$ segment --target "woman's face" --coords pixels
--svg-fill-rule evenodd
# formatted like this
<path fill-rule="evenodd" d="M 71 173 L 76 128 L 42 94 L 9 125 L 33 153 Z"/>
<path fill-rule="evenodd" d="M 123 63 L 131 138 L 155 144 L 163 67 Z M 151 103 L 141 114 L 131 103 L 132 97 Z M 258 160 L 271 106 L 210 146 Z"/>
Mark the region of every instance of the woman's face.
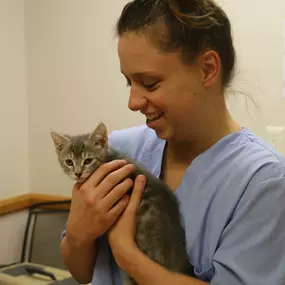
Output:
<path fill-rule="evenodd" d="M 203 73 L 198 64 L 187 65 L 183 63 L 179 52 L 163 53 L 156 48 L 145 36 L 134 34 L 125 34 L 119 38 L 118 48 L 121 70 L 130 86 L 129 108 L 133 111 L 140 111 L 146 118 L 146 124 L 156 132 L 157 136 L 168 141 L 173 140 L 183 140 L 187 138 L 199 128 L 199 122 L 205 114 L 203 111 L 205 100 L 203 84 Z"/>

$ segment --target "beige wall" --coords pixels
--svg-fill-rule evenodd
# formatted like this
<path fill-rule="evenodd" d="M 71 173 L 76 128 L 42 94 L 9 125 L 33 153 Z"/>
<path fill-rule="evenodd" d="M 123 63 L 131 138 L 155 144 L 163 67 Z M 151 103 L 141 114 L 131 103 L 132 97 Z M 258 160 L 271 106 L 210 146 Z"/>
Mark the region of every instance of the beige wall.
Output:
<path fill-rule="evenodd" d="M 31 190 L 46 193 L 61 193 L 66 194 L 70 193 L 71 182 L 60 172 L 48 133 L 49 126 L 61 131 L 75 133 L 89 131 L 101 120 L 105 121 L 111 130 L 134 125 L 144 121 L 139 114 L 130 113 L 127 108 L 128 95 L 124 80 L 120 74 L 116 48 L 116 41 L 113 37 L 113 27 L 126 0 L 102 1 L 53 0 L 49 1 L 26 0 L 26 23 L 28 50 L 29 116 L 29 124 L 31 184 Z M 281 96 L 281 50 L 283 21 L 285 17 L 285 5 L 283 0 L 275 0 L 271 8 L 267 1 L 247 0 L 222 0 L 222 4 L 232 21 L 239 63 L 234 89 L 248 92 L 254 99 L 260 108 L 259 114 L 250 100 L 245 101 L 246 97 L 238 92 L 235 96 L 229 96 L 229 105 L 235 118 L 266 139 L 265 124 L 285 125 L 285 104 Z M 248 104 L 248 112 L 245 105 Z"/>
<path fill-rule="evenodd" d="M 26 87 L 25 53 L 24 26 L 24 0 L 1 0 L 0 3 L 0 139 L 0 172 L 1 182 L 0 199 L 2 199 L 24 193 L 29 192 L 28 165 L 28 131 Z"/>
<path fill-rule="evenodd" d="M 237 76 L 235 81 L 234 88 L 246 91 L 254 98 L 260 109 L 260 113 L 257 112 L 253 105 L 249 102 L 250 115 L 249 117 L 243 95 L 239 100 L 239 94 L 230 98 L 232 112 L 239 121 L 253 130 L 266 139 L 265 125 L 278 125 L 285 126 L 285 98 L 282 98 L 282 54 L 284 51 L 284 39 L 285 1 L 281 0 L 274 0 L 271 6 L 268 1 L 262 0 L 253 0 L 249 1 L 245 0 L 220 0 L 229 16 L 232 22 L 235 44 L 238 56 L 238 63 Z M 278 149 L 285 155 L 285 140 L 283 145 L 278 145 Z"/>
<path fill-rule="evenodd" d="M 120 0 L 113 1 L 99 0 L 0 0 L 0 129 L 0 166 L 1 184 L 0 199 L 31 191 L 40 193 L 68 195 L 71 190 L 71 181 L 63 175 L 58 165 L 49 134 L 49 127 L 64 132 L 76 133 L 89 131 L 101 120 L 105 121 L 110 130 L 141 124 L 144 119 L 138 114 L 131 113 L 127 108 L 128 94 L 124 79 L 120 74 L 113 28 L 123 6 L 128 1 Z M 235 96 L 229 95 L 229 105 L 234 116 L 244 125 L 249 127 L 258 134 L 266 138 L 264 127 L 268 124 L 285 126 L 285 101 L 281 97 L 281 65 L 283 25 L 285 17 L 285 0 L 275 0 L 271 6 L 264 0 L 220 0 L 232 21 L 239 64 L 234 89 L 248 92 L 254 99 L 260 108 L 260 115 L 249 101 L 247 111 L 245 97 L 237 92 Z M 1 236 L 0 263 L 18 261 L 19 253 L 26 217 L 24 212 L 0 218 Z M 284 152 L 284 145 L 279 145 L 280 151 Z"/>
<path fill-rule="evenodd" d="M 134 114 L 127 110 L 128 95 L 124 80 L 119 71 L 118 59 L 116 53 L 116 42 L 113 31 L 115 21 L 125 1 L 61 0 L 40 1 L 36 0 L 26 0 L 26 16 L 28 75 L 30 143 L 29 152 L 31 174 L 31 190 L 46 193 L 69 195 L 71 188 L 71 181 L 60 172 L 49 134 L 49 127 L 64 132 L 76 133 L 89 131 L 95 127 L 100 120 L 104 120 L 110 130 L 138 124 L 142 120 L 138 114 Z"/>
<path fill-rule="evenodd" d="M 0 153 L 2 161 L 1 173 L 3 188 L 1 196 L 9 196 L 26 191 L 66 195 L 70 193 L 72 182 L 63 175 L 58 165 L 49 134 L 50 127 L 63 132 L 77 133 L 91 130 L 101 120 L 105 121 L 110 130 L 131 126 L 143 123 L 144 119 L 138 114 L 130 112 L 127 108 L 128 94 L 124 79 L 120 74 L 114 34 L 114 25 L 126 0 L 111 1 L 77 0 L 2 0 L 0 6 L 0 30 L 4 37 L 4 45 L 0 45 L 0 58 L 6 65 L 0 65 L 0 80 L 4 82 L 0 87 L 2 102 L 1 107 L 1 136 L 5 138 L 1 143 Z M 285 1 L 275 0 L 271 8 L 267 1 L 248 0 L 220 0 L 232 21 L 239 63 L 237 76 L 233 87 L 238 93 L 234 96 L 229 94 L 229 103 L 231 111 L 237 120 L 266 139 L 266 134 L 264 128 L 266 124 L 277 125 L 285 125 L 285 103 L 281 96 L 281 64 L 283 25 L 285 14 Z M 248 99 L 248 111 L 244 95 L 240 94 L 239 89 L 248 92 L 254 99 L 260 108 L 260 114 Z M 27 83 L 28 115 L 25 88 Z M 25 54 L 26 52 L 27 72 L 25 75 Z M 25 18 L 23 9 L 25 3 Z M 282 145 L 279 149 L 284 152 Z"/>

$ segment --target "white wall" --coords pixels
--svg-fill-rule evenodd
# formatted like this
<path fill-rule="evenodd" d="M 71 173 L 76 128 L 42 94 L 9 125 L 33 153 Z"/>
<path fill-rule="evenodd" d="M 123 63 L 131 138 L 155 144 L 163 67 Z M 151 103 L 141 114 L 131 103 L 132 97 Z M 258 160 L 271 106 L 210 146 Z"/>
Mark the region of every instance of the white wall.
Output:
<path fill-rule="evenodd" d="M 27 113 L 28 109 L 27 105 L 25 76 L 26 74 L 25 66 L 24 13 L 24 0 L 1 0 L 0 3 L 0 138 L 0 174 L 1 182 L 0 199 L 2 199 L 24 193 L 29 192 L 28 169 L 28 128 Z"/>
<path fill-rule="evenodd" d="M 25 42 L 24 19 L 24 0 L 1 0 L 0 3 L 0 163 L 0 175 L 1 181 L 0 200 L 15 196 L 29 191 L 28 150 L 28 121 L 27 112 L 28 110 L 26 92 Z M 0 217 L 0 226 L 1 230 L 0 241 L 0 264 L 6 264 L 20 260 L 21 248 L 27 215 L 25 211 Z"/>
<path fill-rule="evenodd" d="M 101 120 L 105 121 L 110 130 L 136 125 L 143 122 L 143 118 L 138 114 L 131 113 L 127 108 L 128 95 L 124 79 L 120 74 L 113 29 L 115 23 L 126 0 L 107 1 L 103 0 L 0 0 L 0 7 L 0 144 L 0 173 L 1 181 L 0 200 L 31 191 L 40 193 L 69 195 L 72 183 L 60 172 L 49 135 L 49 127 L 65 132 L 75 133 L 89 131 Z M 281 97 L 281 55 L 284 48 L 282 39 L 285 14 L 285 0 L 274 0 L 270 6 L 266 0 L 220 0 L 232 22 L 239 63 L 234 89 L 249 92 L 260 108 L 260 115 L 249 101 L 248 112 L 243 95 L 229 96 L 230 107 L 235 117 L 243 124 L 265 138 L 264 125 L 285 125 L 285 101 Z M 19 260 L 20 249 L 26 218 L 26 213 L 22 212 L 0 218 L 1 236 L 0 264 Z M 279 149 L 285 153 L 284 145 Z"/>
<path fill-rule="evenodd" d="M 128 93 L 123 78 L 120 74 L 113 29 L 122 8 L 126 1 L 60 0 L 41 1 L 37 0 L 26 0 L 27 59 L 29 63 L 28 67 L 29 121 L 31 191 L 36 192 L 65 194 L 70 194 L 71 182 L 60 172 L 48 133 L 50 127 L 60 131 L 74 133 L 89 131 L 101 120 L 105 121 L 110 130 L 134 125 L 144 122 L 139 114 L 130 113 L 127 108 Z M 281 96 L 281 63 L 283 24 L 285 16 L 285 5 L 283 0 L 275 0 L 271 8 L 267 1 L 249 0 L 220 0 L 232 21 L 239 64 L 238 73 L 234 86 L 237 93 L 229 96 L 229 105 L 235 118 L 240 122 L 265 138 L 266 134 L 264 128 L 265 124 L 285 125 L 285 104 Z M 246 97 L 238 92 L 240 90 L 249 93 L 258 105 L 260 113 L 249 100 L 245 101 Z"/>
<path fill-rule="evenodd" d="M 63 0 L 51 0 L 47 1 L 31 0 L 26 0 L 26 17 L 28 74 L 29 110 L 30 167 L 31 171 L 31 192 L 37 192 L 69 195 L 71 190 L 71 181 L 60 171 L 49 134 L 49 128 L 70 133 L 88 132 L 94 128 L 100 120 L 104 121 L 110 130 L 138 124 L 143 119 L 137 114 L 130 113 L 127 108 L 128 95 L 125 82 L 119 71 L 119 64 L 116 52 L 116 40 L 114 36 L 114 24 L 125 1 Z"/>
<path fill-rule="evenodd" d="M 274 0 L 272 4 L 264 0 L 241 0 L 237 1 L 233 0 L 220 0 L 224 8 L 232 22 L 235 44 L 238 56 L 238 73 L 234 85 L 234 89 L 245 91 L 251 95 L 260 109 L 259 113 L 250 101 L 248 100 L 249 113 L 246 108 L 245 96 L 237 94 L 236 96 L 230 96 L 231 108 L 234 115 L 240 122 L 249 127 L 264 138 L 268 139 L 265 129 L 266 125 L 277 125 L 285 126 L 285 98 L 281 98 L 282 90 L 282 55 L 284 52 L 284 42 L 285 0 Z M 285 155 L 285 141 L 277 146 L 279 151 Z"/>
<path fill-rule="evenodd" d="M 4 157 L 4 161 L 1 165 L 1 177 L 4 182 L 5 196 L 29 191 L 29 183 L 31 192 L 68 195 L 72 184 L 59 168 L 49 135 L 49 127 L 64 132 L 77 133 L 91 130 L 101 120 L 105 121 L 110 130 L 141 124 L 144 119 L 138 114 L 130 112 L 127 108 L 128 94 L 124 79 L 120 74 L 114 34 L 114 25 L 126 0 L 108 1 L 80 0 L 2 0 L 0 5 L 0 29 L 4 45 L 0 44 L 0 82 L 1 101 L 6 103 L 0 105 L 1 127 L 1 134 L 5 139 L 1 141 L 0 155 Z M 275 0 L 272 7 L 264 0 L 220 0 L 232 22 L 239 64 L 234 89 L 248 92 L 260 107 L 260 114 L 248 99 L 248 112 L 243 94 L 229 95 L 230 109 L 239 122 L 266 138 L 264 127 L 266 124 L 277 125 L 285 125 L 284 101 L 281 97 L 281 64 L 283 25 L 285 14 L 285 1 Z M 25 93 L 25 40 L 26 42 L 27 80 L 27 90 L 29 111 L 27 124 L 27 107 Z M 23 22 L 24 17 L 23 8 L 25 2 L 25 33 Z M 29 161 L 26 151 L 29 140 Z M 28 160 L 29 162 L 30 180 L 28 180 Z"/>

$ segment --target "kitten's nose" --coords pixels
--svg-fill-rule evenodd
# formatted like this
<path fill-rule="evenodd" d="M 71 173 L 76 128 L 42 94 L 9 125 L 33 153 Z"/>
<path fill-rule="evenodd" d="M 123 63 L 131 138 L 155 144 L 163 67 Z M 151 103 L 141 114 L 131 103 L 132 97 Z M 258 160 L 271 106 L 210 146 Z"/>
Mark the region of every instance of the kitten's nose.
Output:
<path fill-rule="evenodd" d="M 81 177 L 82 173 L 81 172 L 79 173 L 75 173 L 75 174 L 79 179 Z"/>

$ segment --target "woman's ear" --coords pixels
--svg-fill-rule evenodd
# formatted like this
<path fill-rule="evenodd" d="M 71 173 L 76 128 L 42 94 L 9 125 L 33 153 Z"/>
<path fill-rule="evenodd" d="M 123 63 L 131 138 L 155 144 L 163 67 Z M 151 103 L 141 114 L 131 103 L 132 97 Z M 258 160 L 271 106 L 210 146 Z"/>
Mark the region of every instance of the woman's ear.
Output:
<path fill-rule="evenodd" d="M 199 59 L 199 63 L 202 73 L 203 79 L 202 77 L 203 85 L 206 89 L 207 88 L 211 87 L 220 77 L 221 67 L 221 61 L 219 56 L 218 53 L 212 50 L 210 50 L 205 52 L 201 55 Z"/>

